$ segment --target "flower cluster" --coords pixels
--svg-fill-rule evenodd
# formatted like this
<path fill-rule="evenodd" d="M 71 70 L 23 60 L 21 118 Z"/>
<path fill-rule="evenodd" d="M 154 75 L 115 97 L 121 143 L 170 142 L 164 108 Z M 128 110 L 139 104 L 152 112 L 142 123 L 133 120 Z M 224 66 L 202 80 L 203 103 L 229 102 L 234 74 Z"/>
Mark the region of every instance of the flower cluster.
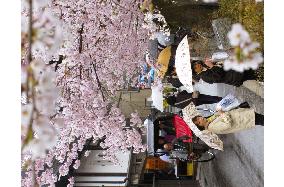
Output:
<path fill-rule="evenodd" d="M 68 179 L 69 183 L 67 186 L 68 187 L 73 187 L 75 183 L 74 177 L 72 177 Z"/>
<path fill-rule="evenodd" d="M 61 44 L 62 38 L 59 19 L 54 15 L 50 9 L 51 1 L 43 1 L 37 0 L 33 1 L 33 8 L 30 14 L 30 7 L 28 1 L 22 0 L 22 49 L 22 68 L 21 85 L 22 122 L 21 126 L 22 130 L 22 153 L 31 155 L 32 160 L 45 156 L 47 151 L 56 145 L 57 138 L 57 131 L 54 123 L 57 119 L 55 116 L 52 121 L 50 117 L 56 113 L 55 108 L 55 104 L 60 92 L 58 87 L 55 84 L 56 75 L 53 69 L 44 63 L 54 52 L 58 50 Z M 32 54 L 32 59 L 28 58 L 29 48 L 28 35 L 29 31 L 32 35 L 32 46 L 31 50 Z M 31 13 L 32 13 L 32 23 L 28 23 L 29 19 Z M 29 30 L 29 25 L 32 24 L 32 30 Z"/>
<path fill-rule="evenodd" d="M 149 31 L 150 37 L 150 39 L 155 39 L 156 37 L 156 32 L 161 32 L 168 36 L 170 35 L 170 31 L 166 21 L 163 15 L 158 11 L 157 12 L 151 13 L 152 12 L 147 12 L 145 15 L 144 22 L 145 20 L 145 24 L 143 24 L 143 28 L 145 28 Z"/>
<path fill-rule="evenodd" d="M 34 0 L 33 3 L 33 9 L 32 14 L 33 18 L 32 23 L 32 52 L 33 58 L 47 62 L 59 49 L 62 43 L 64 38 L 63 34 L 64 32 L 64 28 L 59 18 L 53 11 L 51 8 L 51 0 L 44 1 L 40 0 Z M 22 42 L 22 53 L 23 51 L 22 60 L 23 63 L 27 64 L 28 46 L 28 38 L 27 38 L 29 30 L 29 6 L 28 1 L 22 0 L 22 18 L 21 22 Z"/>
<path fill-rule="evenodd" d="M 259 47 L 259 43 L 251 41 L 251 39 L 248 32 L 245 30 L 241 24 L 237 23 L 232 26 L 232 30 L 228 33 L 228 36 L 231 46 L 235 47 L 234 48 L 234 52 L 224 63 L 224 70 L 229 70 L 231 69 L 240 72 L 242 72 L 249 69 L 254 69 L 255 71 L 258 67 L 263 61 L 262 53 L 258 52 L 257 49 Z"/>
<path fill-rule="evenodd" d="M 45 156 L 47 150 L 48 150 L 54 146 L 57 140 L 57 132 L 50 118 L 55 113 L 55 103 L 59 95 L 59 90 L 55 84 L 55 80 L 56 76 L 53 70 L 42 62 L 37 60 L 33 60 L 27 67 L 22 67 L 28 69 L 22 76 L 22 96 L 31 99 L 28 101 L 26 100 L 22 105 L 22 135 L 23 153 L 31 152 L 33 159 Z"/>

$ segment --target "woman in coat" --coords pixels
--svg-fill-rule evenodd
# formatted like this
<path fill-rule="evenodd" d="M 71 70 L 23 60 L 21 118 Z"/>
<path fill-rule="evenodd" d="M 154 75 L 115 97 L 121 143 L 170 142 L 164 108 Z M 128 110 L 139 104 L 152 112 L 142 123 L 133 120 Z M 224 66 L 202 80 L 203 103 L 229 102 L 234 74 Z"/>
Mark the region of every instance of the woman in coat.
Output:
<path fill-rule="evenodd" d="M 255 113 L 253 109 L 249 108 L 239 108 L 226 112 L 220 111 L 212 116 L 208 118 L 205 118 L 201 116 L 195 116 L 192 120 L 195 125 L 201 130 L 207 129 L 208 130 L 214 133 L 219 134 L 226 134 L 238 132 L 247 129 L 255 127 L 255 125 L 260 125 L 264 126 L 264 116 L 259 114 Z"/>
<path fill-rule="evenodd" d="M 197 106 L 204 104 L 208 104 L 217 103 L 222 100 L 222 97 L 199 94 L 199 92 L 188 93 L 187 91 L 183 90 L 183 91 L 178 93 L 176 96 L 170 96 L 165 98 L 166 101 L 169 105 L 177 107 L 181 109 L 186 108 L 184 107 L 188 106 L 192 101 L 196 107 Z"/>

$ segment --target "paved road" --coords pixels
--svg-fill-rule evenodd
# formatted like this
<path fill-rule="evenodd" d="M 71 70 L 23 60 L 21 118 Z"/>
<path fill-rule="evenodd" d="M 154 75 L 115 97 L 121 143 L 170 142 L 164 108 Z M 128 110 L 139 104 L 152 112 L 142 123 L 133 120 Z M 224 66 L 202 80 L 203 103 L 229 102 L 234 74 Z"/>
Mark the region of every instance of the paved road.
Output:
<path fill-rule="evenodd" d="M 263 158 L 263 127 L 257 127 L 257 128 L 234 134 L 220 136 L 224 143 L 224 152 L 217 152 L 216 157 L 213 161 L 206 163 L 200 163 L 200 182 L 202 187 L 259 187 L 263 186 L 263 171 L 264 167 Z"/>
<path fill-rule="evenodd" d="M 220 136 L 224 143 L 224 152 L 216 152 L 216 159 L 208 163 L 201 163 L 198 169 L 200 173 L 199 177 L 201 186 L 204 187 L 262 187 L 264 182 L 264 161 L 264 128 L 260 126 L 256 127 L 256 128 L 244 131 L 238 133 Z M 217 85 L 215 90 L 217 95 L 225 94 L 232 91 L 241 99 L 246 101 L 260 113 L 263 113 L 263 99 L 246 88 L 244 87 L 234 88 L 221 85 Z"/>

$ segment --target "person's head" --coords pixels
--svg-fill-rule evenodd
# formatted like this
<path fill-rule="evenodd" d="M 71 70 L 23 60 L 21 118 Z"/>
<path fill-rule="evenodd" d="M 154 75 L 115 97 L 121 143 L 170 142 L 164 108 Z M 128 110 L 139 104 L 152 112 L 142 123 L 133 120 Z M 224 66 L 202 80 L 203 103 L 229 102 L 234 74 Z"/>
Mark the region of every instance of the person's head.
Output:
<path fill-rule="evenodd" d="M 199 130 L 204 130 L 206 125 L 207 125 L 207 119 L 201 116 L 194 116 L 196 117 L 192 118 L 192 122 L 197 126 Z"/>
<path fill-rule="evenodd" d="M 173 146 L 172 143 L 168 143 L 164 144 L 164 149 L 167 151 L 169 151 L 173 150 Z"/>
<path fill-rule="evenodd" d="M 195 73 L 199 73 L 203 70 L 203 66 L 201 61 L 195 61 L 197 62 L 193 62 L 192 65 L 192 69 Z"/>
<path fill-rule="evenodd" d="M 164 137 L 159 136 L 158 143 L 160 145 L 166 144 L 164 143 L 166 142 L 164 138 Z"/>
<path fill-rule="evenodd" d="M 165 75 L 167 76 L 171 76 L 175 74 L 175 67 L 170 65 L 169 64 L 167 71 Z"/>
<path fill-rule="evenodd" d="M 176 68 L 174 66 L 171 72 L 171 75 L 174 76 L 178 75 L 176 73 Z"/>
<path fill-rule="evenodd" d="M 165 144 L 165 140 L 163 139 L 159 139 L 158 142 L 159 145 L 161 145 Z"/>
<path fill-rule="evenodd" d="M 176 102 L 176 100 L 175 96 L 169 96 L 165 98 L 166 101 L 169 105 L 174 106 Z"/>
<path fill-rule="evenodd" d="M 143 82 L 142 82 L 138 83 L 139 90 L 140 89 L 144 89 L 145 87 L 145 83 Z"/>
<path fill-rule="evenodd" d="M 165 128 L 165 126 L 160 120 L 159 122 L 159 128 L 161 129 Z"/>

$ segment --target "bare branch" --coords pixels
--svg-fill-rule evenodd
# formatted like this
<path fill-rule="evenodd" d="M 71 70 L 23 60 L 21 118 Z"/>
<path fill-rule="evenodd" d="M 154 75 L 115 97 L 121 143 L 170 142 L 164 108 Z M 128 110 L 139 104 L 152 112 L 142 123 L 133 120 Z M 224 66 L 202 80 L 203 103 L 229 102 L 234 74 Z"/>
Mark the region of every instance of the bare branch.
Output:
<path fill-rule="evenodd" d="M 79 53 L 82 53 L 83 45 L 83 38 L 82 33 L 83 35 L 84 24 L 82 24 L 81 29 L 79 31 L 80 36 L 79 37 Z"/>
<path fill-rule="evenodd" d="M 96 67 L 94 63 L 92 63 L 92 64 L 96 78 L 98 85 L 102 95 L 103 99 L 103 101 L 105 101 L 105 97 L 103 91 L 102 90 L 102 86 L 97 74 L 96 69 Z"/>

